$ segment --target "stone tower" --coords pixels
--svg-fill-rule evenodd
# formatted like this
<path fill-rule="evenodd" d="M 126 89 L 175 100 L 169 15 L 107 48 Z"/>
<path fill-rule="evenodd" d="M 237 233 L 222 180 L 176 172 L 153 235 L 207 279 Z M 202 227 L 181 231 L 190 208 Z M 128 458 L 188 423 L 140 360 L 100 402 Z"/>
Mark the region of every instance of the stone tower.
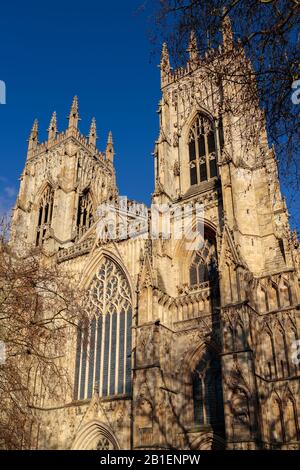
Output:
<path fill-rule="evenodd" d="M 26 165 L 22 175 L 19 194 L 13 214 L 12 244 L 22 249 L 26 246 L 42 247 L 48 254 L 54 253 L 60 249 L 73 246 L 92 225 L 95 217 L 94 210 L 101 202 L 115 196 L 117 192 L 113 162 L 113 149 L 111 133 L 108 140 L 107 152 L 100 152 L 96 146 L 97 135 L 95 118 L 92 122 L 88 139 L 78 131 L 79 114 L 77 97 L 74 97 L 69 116 L 69 124 L 66 132 L 58 132 L 57 127 L 56 113 L 53 113 L 48 130 L 48 141 L 39 144 L 38 137 L 38 122 L 35 120 L 29 139 Z"/>
<path fill-rule="evenodd" d="M 93 119 L 88 140 L 79 134 L 77 98 L 73 103 L 66 133 L 57 134 L 55 114 L 51 120 L 48 142 L 39 145 L 36 121 L 30 135 L 28 155 L 13 219 L 12 243 L 17 246 L 23 234 L 28 246 L 37 246 L 47 253 L 83 288 L 90 291 L 89 326 L 87 332 L 70 333 L 65 360 L 72 385 L 56 402 L 49 396 L 37 415 L 43 431 L 32 436 L 36 448 L 109 449 L 299 449 L 300 369 L 296 353 L 299 335 L 299 245 L 289 226 L 287 209 L 280 191 L 274 148 L 269 148 L 262 112 L 255 97 L 251 102 L 243 100 L 251 91 L 251 84 L 240 85 L 210 72 L 214 70 L 251 71 L 251 65 L 239 45 L 235 45 L 229 22 L 223 26 L 223 45 L 199 58 L 195 34 L 191 35 L 186 68 L 172 70 L 167 45 L 163 46 L 161 65 L 162 98 L 159 107 L 160 131 L 155 147 L 155 184 L 152 211 L 131 201 L 119 204 L 113 164 L 114 150 L 110 133 L 105 154 L 96 150 L 96 125 Z M 108 215 L 96 210 L 101 203 L 109 204 Z M 178 227 L 186 220 L 186 229 L 178 234 Z M 127 222 L 136 229 L 123 231 Z M 167 235 L 160 227 L 168 226 Z"/>

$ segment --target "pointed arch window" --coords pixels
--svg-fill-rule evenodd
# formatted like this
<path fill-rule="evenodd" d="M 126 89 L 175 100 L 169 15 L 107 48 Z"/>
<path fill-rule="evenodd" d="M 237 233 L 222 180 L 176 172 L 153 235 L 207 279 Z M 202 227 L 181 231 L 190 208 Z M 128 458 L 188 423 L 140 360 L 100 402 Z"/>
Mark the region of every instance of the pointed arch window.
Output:
<path fill-rule="evenodd" d="M 75 380 L 75 398 L 79 400 L 90 399 L 96 387 L 100 396 L 131 394 L 131 349 L 132 305 L 129 285 L 125 276 L 118 266 L 111 260 L 107 258 L 103 262 L 100 269 L 92 281 L 87 309 L 87 321 L 80 324 L 78 328 L 76 357 Z"/>
<path fill-rule="evenodd" d="M 194 418 L 195 425 L 210 425 L 214 428 L 224 429 L 224 418 L 223 395 L 222 388 L 221 367 L 219 359 L 211 352 L 207 350 L 198 364 L 193 374 L 192 382 L 193 386 Z"/>
<path fill-rule="evenodd" d="M 213 282 L 216 280 L 217 272 L 217 266 L 216 247 L 214 239 L 205 237 L 205 239 L 200 250 L 199 250 L 194 254 L 190 268 L 190 285 L 193 286 L 200 285 L 206 282 Z"/>
<path fill-rule="evenodd" d="M 53 211 L 54 197 L 54 190 L 49 186 L 47 186 L 40 200 L 38 211 L 38 220 L 36 238 L 36 246 L 40 246 L 43 245 L 45 239 L 49 231 L 51 224 Z"/>
<path fill-rule="evenodd" d="M 204 181 L 206 181 L 217 176 L 217 148 L 215 134 L 214 124 L 209 118 L 202 114 L 199 114 L 196 118 L 190 130 L 188 142 L 189 142 L 189 156 L 190 178 L 190 182 L 191 186 L 196 185 Z"/>
<path fill-rule="evenodd" d="M 77 231 L 80 238 L 92 225 L 94 220 L 93 211 L 93 204 L 91 196 L 90 191 L 86 191 L 79 196 L 78 204 L 77 217 Z"/>

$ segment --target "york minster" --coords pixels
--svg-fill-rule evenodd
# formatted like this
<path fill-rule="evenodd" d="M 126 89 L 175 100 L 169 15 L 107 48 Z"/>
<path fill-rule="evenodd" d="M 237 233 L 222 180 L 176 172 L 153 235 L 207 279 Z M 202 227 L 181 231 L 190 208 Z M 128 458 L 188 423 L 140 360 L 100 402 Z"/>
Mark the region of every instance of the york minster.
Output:
<path fill-rule="evenodd" d="M 74 289 L 87 293 L 86 316 L 68 336 L 63 346 L 62 362 L 67 371 L 69 386 L 56 385 L 61 392 L 55 397 L 43 389 L 41 377 L 38 372 L 30 382 L 35 398 L 35 422 L 30 431 L 31 449 L 119 450 L 215 450 L 300 449 L 300 362 L 296 353 L 300 332 L 299 304 L 300 251 L 297 236 L 290 228 L 287 207 L 280 188 L 275 148 L 269 146 L 263 112 L 256 99 L 251 106 L 243 101 L 250 89 L 219 78 L 208 69 L 216 63 L 223 67 L 251 71 L 251 63 L 234 36 L 228 18 L 223 25 L 223 39 L 218 49 L 209 49 L 203 58 L 198 55 L 196 36 L 191 32 L 186 67 L 172 69 L 167 43 L 163 45 L 160 65 L 161 95 L 158 112 L 159 134 L 154 145 L 154 175 L 152 205 L 170 208 L 170 236 L 150 236 L 153 217 L 150 208 L 146 209 L 147 221 L 141 234 L 111 237 L 111 223 L 102 221 L 100 208 L 106 205 L 116 209 L 118 230 L 126 217 L 137 226 L 145 222 L 144 215 L 134 213 L 135 201 L 127 200 L 120 213 L 113 129 L 105 141 L 97 142 L 97 124 L 93 118 L 87 138 L 79 130 L 79 102 L 76 96 L 72 102 L 66 130 L 58 131 L 59 123 L 55 112 L 51 118 L 46 142 L 39 142 L 39 124 L 35 120 L 29 138 L 27 156 L 13 213 L 10 244 L 18 254 L 30 249 L 38 250 L 40 258 L 66 272 Z M 178 215 L 189 206 L 194 215 L 189 220 L 189 232 L 196 238 L 202 233 L 202 243 L 189 250 L 192 239 L 186 234 L 181 238 L 174 236 Z M 230 110 L 226 103 L 233 95 L 236 106 Z M 198 216 L 192 210 L 198 205 L 204 208 Z M 239 52 L 228 60 L 226 50 Z"/>

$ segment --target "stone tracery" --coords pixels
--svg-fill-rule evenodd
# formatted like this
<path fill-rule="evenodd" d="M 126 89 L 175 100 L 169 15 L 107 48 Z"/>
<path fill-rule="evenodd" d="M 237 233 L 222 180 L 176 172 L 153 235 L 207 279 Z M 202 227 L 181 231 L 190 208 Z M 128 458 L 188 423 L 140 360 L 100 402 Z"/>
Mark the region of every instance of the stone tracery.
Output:
<path fill-rule="evenodd" d="M 91 398 L 96 385 L 101 396 L 126 394 L 131 392 L 131 337 L 132 305 L 129 284 L 124 274 L 116 264 L 109 258 L 104 259 L 91 284 L 88 303 L 86 310 L 89 319 L 86 324 L 82 324 L 78 331 L 75 382 L 75 396 L 80 399 Z"/>

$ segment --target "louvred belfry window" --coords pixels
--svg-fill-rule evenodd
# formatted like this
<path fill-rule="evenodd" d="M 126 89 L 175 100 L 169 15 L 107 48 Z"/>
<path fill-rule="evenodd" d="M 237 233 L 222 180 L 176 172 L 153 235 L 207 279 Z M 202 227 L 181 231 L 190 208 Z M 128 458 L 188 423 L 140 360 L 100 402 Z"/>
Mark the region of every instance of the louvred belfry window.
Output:
<path fill-rule="evenodd" d="M 79 238 L 92 226 L 94 218 L 93 215 L 93 205 L 91 196 L 89 191 L 85 191 L 82 195 L 79 196 L 77 216 L 77 230 Z"/>
<path fill-rule="evenodd" d="M 40 246 L 43 245 L 45 239 L 50 229 L 53 211 L 54 195 L 54 190 L 48 185 L 44 192 L 40 201 L 38 212 L 38 221 L 36 237 L 36 246 Z"/>
<path fill-rule="evenodd" d="M 90 287 L 89 302 L 87 308 L 87 320 L 78 326 L 75 381 L 75 398 L 79 400 L 90 399 L 96 387 L 100 396 L 109 396 L 131 394 L 131 377 L 132 305 L 129 284 L 123 272 L 111 259 L 105 258 L 98 272 L 95 276 Z"/>
<path fill-rule="evenodd" d="M 189 156 L 190 178 L 190 184 L 195 185 L 208 180 L 217 176 L 217 153 L 214 126 L 212 121 L 207 117 L 203 115 L 198 115 L 193 124 L 190 130 L 189 137 Z"/>

